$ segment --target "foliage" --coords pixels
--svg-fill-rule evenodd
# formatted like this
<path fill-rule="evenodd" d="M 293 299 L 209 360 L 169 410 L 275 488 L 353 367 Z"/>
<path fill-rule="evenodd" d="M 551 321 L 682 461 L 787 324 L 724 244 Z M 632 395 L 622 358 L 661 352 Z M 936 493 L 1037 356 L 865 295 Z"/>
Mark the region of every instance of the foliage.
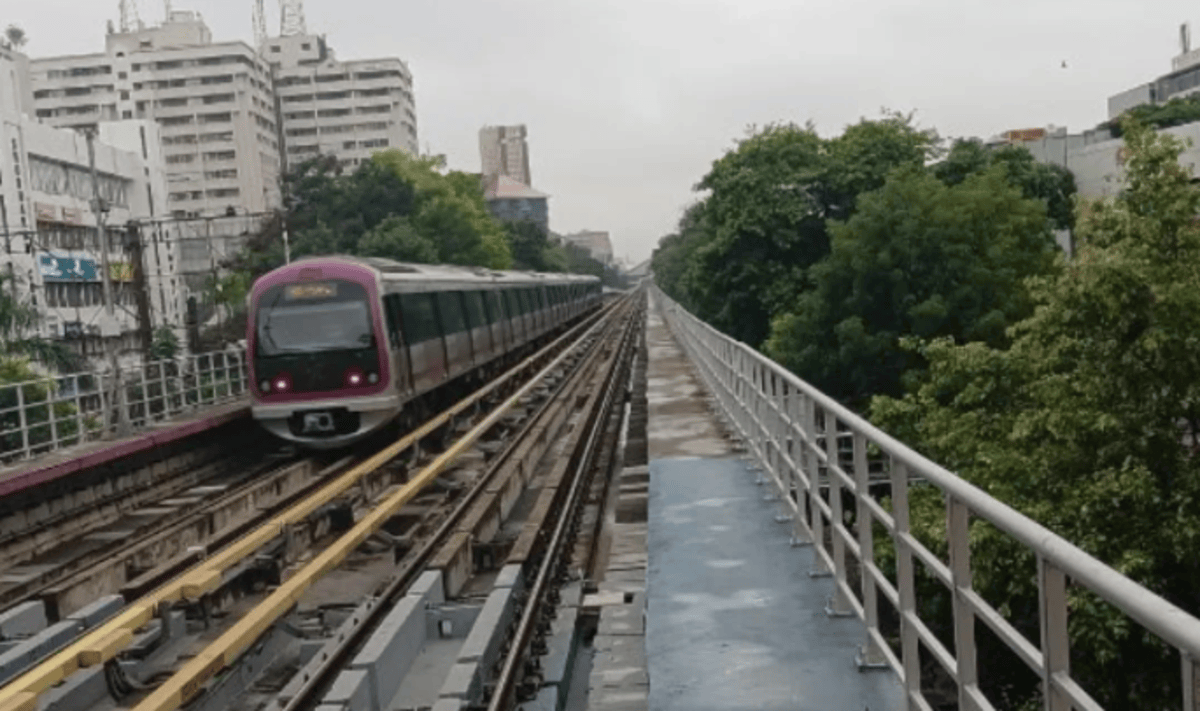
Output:
<path fill-rule="evenodd" d="M 1047 271 L 1053 263 L 1053 247 L 1042 204 L 1025 198 L 1007 183 L 1002 168 L 994 168 L 949 187 L 920 168 L 896 172 L 881 189 L 861 196 L 857 213 L 846 222 L 831 222 L 832 244 L 830 256 L 810 270 L 813 288 L 798 299 L 797 306 L 776 318 L 765 352 L 835 398 L 857 405 L 877 393 L 899 394 L 903 375 L 921 366 L 919 354 L 900 348 L 898 339 L 909 334 L 924 338 L 947 336 L 959 341 L 981 340 L 996 346 L 1004 342 L 1004 328 L 1029 313 L 1029 302 L 1022 278 Z"/>
<path fill-rule="evenodd" d="M 57 388 L 53 380 L 38 370 L 28 358 L 4 354 L 0 359 L 0 431 L 0 456 L 21 452 L 27 444 L 34 451 L 49 448 L 56 437 L 60 446 L 78 443 L 80 433 L 74 403 L 54 402 Z M 24 423 L 18 407 L 24 405 Z"/>
<path fill-rule="evenodd" d="M 6 28 L 3 36 L 0 40 L 0 46 L 6 49 L 20 51 L 28 41 L 28 37 L 24 29 L 14 24 L 9 24 Z"/>
<path fill-rule="evenodd" d="M 347 174 L 331 155 L 304 162 L 284 178 L 285 200 L 289 208 L 287 223 L 292 258 L 314 255 L 345 254 L 385 257 L 401 261 L 471 265 L 506 268 L 512 263 L 504 228 L 489 215 L 478 179 L 457 171 L 442 175 L 439 160 L 414 157 L 397 149 L 378 153 Z M 272 224 L 226 267 L 249 276 L 249 280 L 283 264 L 282 224 Z"/>
<path fill-rule="evenodd" d="M 653 259 L 654 273 L 670 273 L 668 291 L 704 319 L 738 339 L 757 346 L 768 336 L 771 317 L 809 287 L 808 269 L 829 251 L 827 219 L 845 219 L 853 213 L 858 195 L 882 186 L 888 174 L 896 168 L 920 166 L 936 152 L 937 134 L 914 127 L 911 116 L 886 112 L 880 119 L 859 121 L 834 138 L 822 139 L 811 125 L 775 124 L 753 131 L 716 162 L 696 187 L 709 195 L 686 213 L 675 238 L 660 246 Z"/>
<path fill-rule="evenodd" d="M 151 356 L 153 360 L 167 360 L 175 358 L 179 351 L 179 340 L 174 330 L 166 325 L 155 330 L 153 334 L 151 346 Z"/>
<path fill-rule="evenodd" d="M 1066 230 L 1074 226 L 1074 197 L 1076 189 L 1073 173 L 1061 166 L 1037 162 L 1026 146 L 1006 145 L 990 150 L 977 139 L 960 139 L 955 141 L 944 159 L 931 167 L 931 171 L 940 180 L 950 186 L 959 184 L 971 175 L 979 173 L 995 165 L 1003 166 L 1009 183 L 1021 190 L 1024 197 L 1041 200 L 1046 204 L 1048 216 L 1054 229 Z"/>
<path fill-rule="evenodd" d="M 1032 281 L 1030 292 L 1036 311 L 1011 328 L 1011 346 L 1005 350 L 982 342 L 957 345 L 947 338 L 908 343 L 929 362 L 929 372 L 901 399 L 878 397 L 871 406 L 874 420 L 893 434 L 1150 589 L 1192 612 L 1200 611 L 1200 563 L 1193 554 L 1200 542 L 1200 461 L 1195 457 L 1200 433 L 1200 314 L 1200 195 L 1177 160 L 1183 144 L 1129 120 L 1123 126 L 1130 157 L 1126 190 L 1111 203 L 1101 203 L 1080 217 L 1080 252 L 1063 270 Z M 1178 658 L 1079 588 L 1072 588 L 1070 630 L 1075 648 L 1085 652 L 1072 660 L 1072 670 L 1106 708 L 1163 708 L 1178 703 Z M 985 598 L 1011 613 L 1017 626 L 1036 629 L 1036 584 L 1012 541 L 981 524 L 972 529 L 976 585 Z M 945 510 L 928 502 L 914 514 L 932 535 L 944 536 L 937 522 Z M 995 684 L 1012 682 L 1001 674 Z"/>
<path fill-rule="evenodd" d="M 1162 104 L 1143 104 L 1126 111 L 1122 116 L 1101 124 L 1100 128 L 1110 129 L 1114 137 L 1122 137 L 1128 118 L 1142 125 L 1160 129 L 1200 121 L 1200 96 L 1192 94 L 1184 97 L 1175 97 Z"/>
<path fill-rule="evenodd" d="M 557 272 L 566 271 L 567 266 L 565 253 L 558 253 L 550 242 L 546 233 L 537 223 L 530 221 L 506 222 L 505 228 L 512 252 L 515 269 L 545 272 Z"/>

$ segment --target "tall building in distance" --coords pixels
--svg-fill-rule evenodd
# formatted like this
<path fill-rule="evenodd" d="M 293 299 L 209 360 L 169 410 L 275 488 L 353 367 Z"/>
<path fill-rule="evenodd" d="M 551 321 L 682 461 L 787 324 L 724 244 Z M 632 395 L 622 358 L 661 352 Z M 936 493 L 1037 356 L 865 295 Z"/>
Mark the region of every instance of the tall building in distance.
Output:
<path fill-rule="evenodd" d="M 608 231 L 585 230 L 575 233 L 566 235 L 562 238 L 570 243 L 588 251 L 593 258 L 605 265 L 611 265 L 613 261 L 613 250 Z"/>
<path fill-rule="evenodd" d="M 285 165 L 294 165 L 320 155 L 334 155 L 344 167 L 352 168 L 379 151 L 397 147 L 416 156 L 418 148 L 412 75 L 406 64 L 397 58 L 338 61 L 322 36 L 297 34 L 266 39 L 262 50 L 273 71 L 285 147 Z"/>
<path fill-rule="evenodd" d="M 193 217 L 242 211 L 261 212 L 279 206 L 280 150 L 271 69 L 254 48 L 243 42 L 213 42 L 210 30 L 197 13 L 173 10 L 160 26 L 108 33 L 104 52 L 32 60 L 32 82 L 37 117 L 44 122 L 64 128 L 88 128 L 105 121 L 145 118 L 158 122 L 168 179 L 168 208 L 176 217 Z"/>
<path fill-rule="evenodd" d="M 482 171 L 485 178 L 497 175 L 503 175 L 527 186 L 532 186 L 526 128 L 524 124 L 509 126 L 487 126 L 481 129 L 479 135 Z"/>

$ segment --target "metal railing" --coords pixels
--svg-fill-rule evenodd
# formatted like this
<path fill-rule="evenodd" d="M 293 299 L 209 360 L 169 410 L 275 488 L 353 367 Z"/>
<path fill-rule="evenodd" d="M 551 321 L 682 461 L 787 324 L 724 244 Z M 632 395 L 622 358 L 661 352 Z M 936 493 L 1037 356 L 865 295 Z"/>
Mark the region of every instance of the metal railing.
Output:
<path fill-rule="evenodd" d="M 747 448 L 772 484 L 785 511 L 779 520 L 794 522 L 793 543 L 813 544 L 816 575 L 832 575 L 836 588 L 827 613 L 858 616 L 866 626 L 866 639 L 857 660 L 860 668 L 889 665 L 901 678 L 911 709 L 933 709 L 921 686 L 921 646 L 957 685 L 958 707 L 966 711 L 995 709 L 980 687 L 975 642 L 976 621 L 982 623 L 1041 679 L 1042 706 L 1049 711 L 1102 709 L 1071 674 L 1068 626 L 1068 583 L 1085 588 L 1180 652 L 1183 709 L 1200 711 L 1200 621 L 1124 576 L 1036 522 L 905 446 L 753 349 L 714 330 L 652 286 L 661 313 L 706 384 L 724 420 Z M 972 517 L 986 521 L 1029 550 L 1037 561 L 1039 644 L 1033 643 L 973 589 L 968 528 Z M 909 525 L 909 489 L 919 477 L 921 487 L 936 486 L 946 503 L 947 563 L 917 539 Z M 954 644 L 944 644 L 934 631 L 934 621 L 922 619 L 916 597 L 918 575 L 933 578 L 949 591 Z M 870 493 L 868 451 L 885 463 L 890 482 L 890 512 Z M 895 551 L 895 585 L 877 562 L 873 529 L 877 524 L 884 529 Z M 899 621 L 898 649 L 893 649 L 880 626 L 880 602 L 888 603 Z M 847 436 L 851 442 L 848 467 L 839 453 Z M 853 510 L 845 510 L 843 496 L 854 502 Z"/>
<path fill-rule="evenodd" d="M 232 349 L 143 363 L 114 370 L 81 372 L 65 374 L 49 373 L 37 379 L 0 385 L 0 463 L 9 464 L 89 441 L 125 435 L 150 424 L 244 397 L 247 392 L 248 371 L 244 349 Z"/>

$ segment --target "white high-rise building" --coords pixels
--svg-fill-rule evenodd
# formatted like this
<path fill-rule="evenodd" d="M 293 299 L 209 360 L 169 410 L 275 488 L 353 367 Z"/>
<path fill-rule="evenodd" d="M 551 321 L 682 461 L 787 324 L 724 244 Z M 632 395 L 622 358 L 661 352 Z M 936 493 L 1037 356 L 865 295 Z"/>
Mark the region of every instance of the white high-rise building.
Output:
<path fill-rule="evenodd" d="M 173 11 L 162 25 L 128 32 L 109 32 L 104 52 L 32 60 L 32 81 L 37 118 L 51 125 L 70 128 L 92 127 L 103 120 L 152 119 L 159 124 L 168 181 L 168 208 L 175 217 L 189 217 L 272 210 L 280 204 L 279 182 L 281 167 L 279 138 L 270 66 L 245 42 L 213 42 L 209 28 L 195 12 Z"/>
<path fill-rule="evenodd" d="M 479 137 L 482 166 L 482 172 L 485 177 L 504 175 L 528 186 L 532 186 L 527 138 L 527 130 L 524 124 L 511 126 L 487 126 L 480 130 Z"/>
<path fill-rule="evenodd" d="M 377 151 L 397 148 L 416 155 L 418 147 L 412 76 L 406 64 L 397 58 L 338 61 L 322 36 L 299 34 L 268 39 L 261 49 L 273 69 L 285 147 L 285 164 L 292 166 L 319 155 L 334 155 L 346 168 L 356 166 Z"/>

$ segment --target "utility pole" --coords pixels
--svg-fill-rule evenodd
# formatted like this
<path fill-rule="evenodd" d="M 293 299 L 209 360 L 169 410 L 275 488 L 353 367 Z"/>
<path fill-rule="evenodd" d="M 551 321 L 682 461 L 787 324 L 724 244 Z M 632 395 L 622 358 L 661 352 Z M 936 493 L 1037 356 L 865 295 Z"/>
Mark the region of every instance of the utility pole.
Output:
<path fill-rule="evenodd" d="M 145 257 L 140 224 L 130 221 L 127 226 L 128 244 L 132 266 L 132 281 L 136 302 L 144 362 L 152 362 L 153 336 L 151 309 L 151 297 L 145 269 Z"/>
<path fill-rule="evenodd" d="M 101 255 L 103 296 L 107 313 L 111 316 L 115 315 L 115 307 L 112 290 L 108 250 L 104 221 L 109 209 L 100 196 L 99 185 L 95 161 L 95 151 L 94 142 L 96 133 L 96 129 L 88 129 L 85 134 L 87 139 L 89 162 L 93 192 L 92 208 L 97 220 L 96 232 L 98 247 Z"/>

